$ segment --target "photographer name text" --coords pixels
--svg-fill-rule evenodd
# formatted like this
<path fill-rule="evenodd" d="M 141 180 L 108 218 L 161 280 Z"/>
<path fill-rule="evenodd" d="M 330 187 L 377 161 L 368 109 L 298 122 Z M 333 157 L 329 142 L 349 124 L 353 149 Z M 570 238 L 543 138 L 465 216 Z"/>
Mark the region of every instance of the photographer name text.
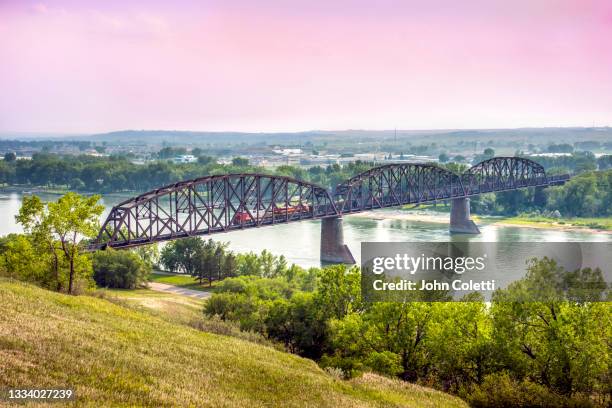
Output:
<path fill-rule="evenodd" d="M 495 291 L 495 280 L 489 280 L 477 281 L 471 280 L 465 281 L 458 279 L 448 282 L 435 280 L 429 281 L 424 280 L 420 281 L 401 280 L 389 282 L 380 279 L 373 281 L 373 289 L 377 291 L 426 291 L 445 290 L 478 291 L 482 290 L 487 291 Z"/>

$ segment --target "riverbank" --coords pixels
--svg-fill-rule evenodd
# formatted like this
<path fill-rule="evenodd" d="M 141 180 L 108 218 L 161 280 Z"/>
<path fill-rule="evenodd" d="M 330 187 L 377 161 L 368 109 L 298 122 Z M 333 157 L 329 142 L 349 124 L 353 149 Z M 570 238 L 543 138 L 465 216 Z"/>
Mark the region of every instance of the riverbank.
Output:
<path fill-rule="evenodd" d="M 612 218 L 586 218 L 556 219 L 541 217 L 525 217 L 521 216 L 511 217 L 473 215 L 472 218 L 477 224 L 486 225 L 493 225 L 503 227 L 513 227 L 543 229 L 552 229 L 566 231 L 576 231 L 596 233 L 605 233 L 612 234 Z M 448 212 L 443 212 L 427 210 L 380 210 L 360 213 L 349 215 L 353 217 L 380 220 L 388 219 L 430 223 L 448 224 L 450 215 Z"/>
<path fill-rule="evenodd" d="M 33 194 L 56 195 L 63 195 L 69 192 L 74 192 L 75 190 L 69 188 L 23 185 L 5 185 L 0 187 L 0 194 L 4 193 L 5 194 L 15 193 L 20 194 Z M 90 191 L 76 191 L 80 194 L 89 196 L 96 194 L 109 197 L 132 197 L 140 194 L 138 191 L 127 191 L 106 193 Z"/>

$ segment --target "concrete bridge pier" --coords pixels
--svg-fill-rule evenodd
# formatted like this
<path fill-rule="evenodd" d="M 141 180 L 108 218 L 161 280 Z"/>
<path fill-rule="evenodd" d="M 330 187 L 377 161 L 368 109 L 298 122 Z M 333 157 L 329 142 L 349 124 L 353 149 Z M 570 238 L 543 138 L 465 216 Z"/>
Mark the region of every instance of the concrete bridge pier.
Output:
<path fill-rule="evenodd" d="M 451 210 L 449 232 L 454 233 L 479 234 L 480 231 L 476 224 L 470 218 L 470 198 L 456 198 L 451 200 Z"/>
<path fill-rule="evenodd" d="M 334 217 L 330 218 L 325 218 L 321 220 L 321 236 L 320 259 L 322 263 L 335 263 L 354 264 L 355 260 L 348 247 L 344 243 L 343 235 L 342 218 L 340 217 Z"/>

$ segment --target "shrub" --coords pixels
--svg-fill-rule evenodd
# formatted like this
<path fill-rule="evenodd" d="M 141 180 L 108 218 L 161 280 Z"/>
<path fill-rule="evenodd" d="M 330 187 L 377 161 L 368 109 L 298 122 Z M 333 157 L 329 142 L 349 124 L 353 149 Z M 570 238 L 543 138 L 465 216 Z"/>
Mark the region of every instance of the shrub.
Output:
<path fill-rule="evenodd" d="M 94 279 L 99 286 L 104 287 L 130 289 L 145 285 L 151 270 L 150 264 L 144 261 L 136 253 L 129 251 L 117 251 L 110 249 L 96 252 L 93 256 Z"/>
<path fill-rule="evenodd" d="M 374 351 L 366 359 L 364 363 L 374 371 L 385 375 L 394 376 L 400 374 L 403 370 L 401 364 L 400 357 L 398 354 L 387 351 L 378 352 Z"/>
<path fill-rule="evenodd" d="M 497 373 L 486 376 L 482 384 L 473 386 L 469 391 L 463 390 L 461 393 L 463 398 L 474 408 L 494 408 L 517 407 L 544 408 L 558 408 L 563 407 L 574 408 L 583 407 L 585 408 L 595 406 L 587 399 L 582 399 L 577 397 L 573 398 L 562 396 L 551 391 L 547 388 L 539 384 L 526 380 L 518 381 L 512 378 L 509 374 L 505 373 Z"/>
<path fill-rule="evenodd" d="M 323 355 L 319 361 L 319 365 L 325 370 L 329 372 L 329 370 L 340 370 L 344 379 L 354 378 L 363 373 L 366 368 L 359 357 L 347 357 L 336 354 L 334 355 Z"/>
<path fill-rule="evenodd" d="M 342 380 L 347 379 L 347 377 L 343 370 L 339 368 L 335 367 L 325 367 L 324 371 L 332 377 L 338 380 Z"/>
<path fill-rule="evenodd" d="M 224 321 L 226 320 L 238 322 L 242 330 L 254 330 L 260 326 L 257 313 L 257 303 L 243 294 L 231 293 L 215 293 L 207 301 L 204 308 L 204 314 L 208 316 L 216 316 Z"/>

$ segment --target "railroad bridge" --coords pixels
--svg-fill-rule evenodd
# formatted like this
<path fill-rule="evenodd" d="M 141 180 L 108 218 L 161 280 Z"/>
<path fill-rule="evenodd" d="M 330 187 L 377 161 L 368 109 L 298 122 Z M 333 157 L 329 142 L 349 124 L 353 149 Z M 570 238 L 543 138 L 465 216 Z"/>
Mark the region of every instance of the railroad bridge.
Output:
<path fill-rule="evenodd" d="M 484 193 L 507 191 L 530 187 L 542 188 L 564 184 L 570 175 L 548 176 L 542 166 L 534 161 L 517 157 L 496 157 L 484 161 L 459 174 L 433 164 L 401 163 L 378 166 L 355 176 L 337 186 L 331 191 L 315 184 L 287 177 L 254 173 L 213 175 L 171 184 L 124 201 L 112 208 L 90 249 L 126 248 L 177 239 L 321 218 L 321 261 L 354 263 L 354 259 L 343 240 L 342 215 L 411 204 L 424 204 L 451 200 L 450 233 L 479 233 L 479 229 L 470 218 L 469 198 Z"/>

